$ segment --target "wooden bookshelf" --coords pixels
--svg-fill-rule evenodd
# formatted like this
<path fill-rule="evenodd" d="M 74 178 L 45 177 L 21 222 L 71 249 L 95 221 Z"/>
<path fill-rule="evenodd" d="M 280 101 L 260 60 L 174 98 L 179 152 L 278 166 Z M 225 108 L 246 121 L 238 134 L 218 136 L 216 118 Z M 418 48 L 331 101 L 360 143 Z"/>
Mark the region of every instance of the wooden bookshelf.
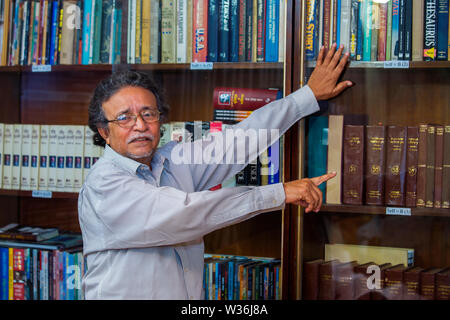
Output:
<path fill-rule="evenodd" d="M 338 214 L 343 213 L 349 213 L 357 215 L 360 214 L 364 214 L 383 215 L 390 216 L 386 213 L 387 211 L 387 207 L 381 206 L 352 205 L 334 205 L 326 204 L 321 207 L 320 213 L 326 214 L 330 213 L 334 213 Z M 390 208 L 402 209 L 406 209 L 410 210 L 410 216 L 439 217 L 450 218 L 450 209 L 422 208 L 400 208 L 392 207 Z M 406 219 L 409 216 L 405 216 Z"/>

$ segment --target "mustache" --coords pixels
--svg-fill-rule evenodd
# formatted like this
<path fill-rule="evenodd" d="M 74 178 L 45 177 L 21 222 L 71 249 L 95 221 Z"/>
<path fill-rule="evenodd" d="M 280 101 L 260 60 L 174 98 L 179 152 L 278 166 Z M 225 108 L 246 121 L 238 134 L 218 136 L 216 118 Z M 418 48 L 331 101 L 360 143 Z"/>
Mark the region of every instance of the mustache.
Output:
<path fill-rule="evenodd" d="M 149 133 L 139 133 L 141 134 L 137 134 L 128 138 L 126 142 L 128 144 L 138 139 L 145 138 L 151 140 L 149 141 L 154 141 L 154 139 L 155 139 L 153 135 Z"/>

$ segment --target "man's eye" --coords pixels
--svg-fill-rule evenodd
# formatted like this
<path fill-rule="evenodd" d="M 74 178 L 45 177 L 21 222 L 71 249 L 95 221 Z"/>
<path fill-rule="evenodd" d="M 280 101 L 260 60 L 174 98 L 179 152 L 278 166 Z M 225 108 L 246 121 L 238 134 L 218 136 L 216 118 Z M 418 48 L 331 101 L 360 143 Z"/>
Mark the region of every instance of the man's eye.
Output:
<path fill-rule="evenodd" d="M 156 116 L 156 113 L 151 111 L 146 111 L 148 112 L 143 112 L 142 115 L 143 117 L 148 118 L 152 118 Z"/>
<path fill-rule="evenodd" d="M 124 114 L 123 115 L 119 115 L 116 119 L 118 121 L 126 121 L 130 119 L 130 117 Z"/>

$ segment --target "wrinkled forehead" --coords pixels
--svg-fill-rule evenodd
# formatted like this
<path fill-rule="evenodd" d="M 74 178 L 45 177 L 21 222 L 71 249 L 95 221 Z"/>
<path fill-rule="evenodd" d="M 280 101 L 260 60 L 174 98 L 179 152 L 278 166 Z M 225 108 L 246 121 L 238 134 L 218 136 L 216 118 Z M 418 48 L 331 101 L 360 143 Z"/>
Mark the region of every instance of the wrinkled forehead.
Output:
<path fill-rule="evenodd" d="M 105 101 L 102 105 L 104 111 L 106 116 L 112 116 L 124 113 L 137 113 L 141 112 L 144 108 L 157 109 L 157 101 L 155 95 L 150 91 L 146 89 L 139 87 L 124 87 L 111 96 L 107 101 Z"/>

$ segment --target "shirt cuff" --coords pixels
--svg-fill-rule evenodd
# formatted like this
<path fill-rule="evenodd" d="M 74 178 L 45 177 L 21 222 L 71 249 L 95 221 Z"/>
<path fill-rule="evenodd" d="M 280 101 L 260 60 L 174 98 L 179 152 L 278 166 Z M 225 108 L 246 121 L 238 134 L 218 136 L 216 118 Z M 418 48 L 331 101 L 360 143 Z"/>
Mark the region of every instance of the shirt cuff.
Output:
<path fill-rule="evenodd" d="M 284 209 L 285 203 L 285 193 L 283 183 L 279 183 L 275 184 L 272 184 L 258 187 L 258 191 L 260 192 L 260 196 L 262 200 L 263 205 L 265 208 L 263 209 L 274 209 L 272 210 Z"/>
<path fill-rule="evenodd" d="M 309 86 L 305 84 L 305 86 L 290 94 L 289 96 L 295 100 L 300 112 L 302 113 L 302 117 L 304 117 L 314 113 L 320 110 L 318 102 Z"/>

